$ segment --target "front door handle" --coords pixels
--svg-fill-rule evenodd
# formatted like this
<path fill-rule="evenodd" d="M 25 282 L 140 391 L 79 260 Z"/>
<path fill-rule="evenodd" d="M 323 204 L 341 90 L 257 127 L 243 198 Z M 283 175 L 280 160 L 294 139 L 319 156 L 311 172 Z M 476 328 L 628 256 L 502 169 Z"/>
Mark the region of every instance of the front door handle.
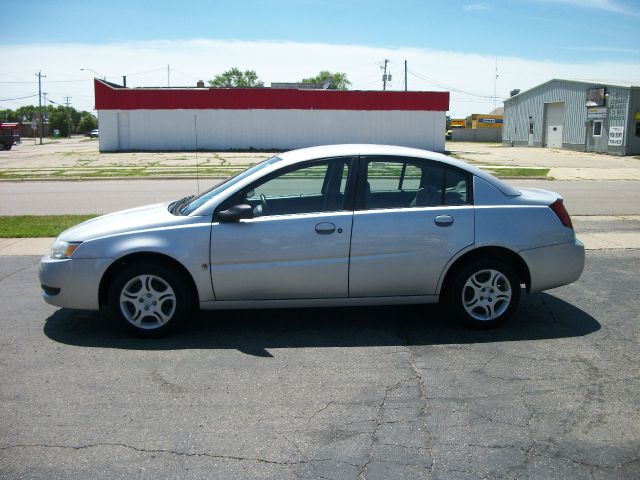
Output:
<path fill-rule="evenodd" d="M 435 217 L 434 221 L 436 225 L 444 227 L 452 225 L 454 221 L 453 217 L 449 215 L 439 215 Z"/>
<path fill-rule="evenodd" d="M 315 231 L 319 234 L 331 234 L 335 232 L 336 228 L 335 224 L 328 222 L 321 222 L 315 226 Z"/>

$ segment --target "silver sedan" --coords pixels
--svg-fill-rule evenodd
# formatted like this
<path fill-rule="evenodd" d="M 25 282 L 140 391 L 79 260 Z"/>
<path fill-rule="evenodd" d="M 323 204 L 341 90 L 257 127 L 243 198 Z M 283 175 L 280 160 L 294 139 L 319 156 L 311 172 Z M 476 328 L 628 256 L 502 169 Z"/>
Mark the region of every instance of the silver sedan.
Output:
<path fill-rule="evenodd" d="M 493 327 L 509 319 L 518 305 L 522 289 L 532 293 L 577 281 L 584 267 L 584 247 L 575 237 L 570 218 L 559 195 L 543 190 L 514 188 L 479 169 L 437 153 L 400 147 L 372 145 L 340 145 L 309 148 L 283 153 L 254 166 L 203 193 L 175 201 L 122 211 L 90 220 L 63 232 L 56 240 L 49 255 L 42 259 L 39 272 L 44 300 L 55 306 L 82 309 L 107 309 L 111 317 L 141 336 L 157 336 L 184 325 L 197 309 L 215 309 L 428 303 L 443 301 L 457 318 L 475 327 Z"/>

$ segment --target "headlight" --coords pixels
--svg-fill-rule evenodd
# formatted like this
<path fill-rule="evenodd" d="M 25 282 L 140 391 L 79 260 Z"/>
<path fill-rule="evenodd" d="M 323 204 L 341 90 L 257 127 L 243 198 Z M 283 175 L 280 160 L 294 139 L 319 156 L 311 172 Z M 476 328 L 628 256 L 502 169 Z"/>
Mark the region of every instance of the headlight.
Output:
<path fill-rule="evenodd" d="M 76 249 L 82 242 L 67 242 L 56 239 L 50 251 L 50 257 L 54 259 L 64 259 L 71 258 L 72 254 Z"/>

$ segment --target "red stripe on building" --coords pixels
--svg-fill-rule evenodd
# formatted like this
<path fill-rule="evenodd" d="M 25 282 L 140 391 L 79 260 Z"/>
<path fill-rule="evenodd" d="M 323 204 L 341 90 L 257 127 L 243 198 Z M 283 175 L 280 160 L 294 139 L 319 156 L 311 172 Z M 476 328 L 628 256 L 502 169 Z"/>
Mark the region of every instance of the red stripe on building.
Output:
<path fill-rule="evenodd" d="M 245 109 L 352 110 L 378 111 L 383 110 L 418 111 L 447 111 L 449 107 L 449 92 L 359 91 L 337 90 L 299 90 L 260 88 L 240 89 L 212 88 L 208 89 L 116 88 L 100 80 L 94 79 L 96 110 L 126 110 L 193 109 L 218 109 L 241 110 Z"/>

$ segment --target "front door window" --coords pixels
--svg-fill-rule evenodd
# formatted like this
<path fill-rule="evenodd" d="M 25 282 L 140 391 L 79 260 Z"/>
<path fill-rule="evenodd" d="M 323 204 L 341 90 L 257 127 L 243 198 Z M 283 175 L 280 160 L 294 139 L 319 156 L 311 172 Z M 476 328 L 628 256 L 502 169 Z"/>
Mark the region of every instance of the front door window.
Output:
<path fill-rule="evenodd" d="M 252 186 L 244 191 L 241 203 L 246 203 L 252 206 L 254 211 L 254 217 L 340 211 L 345 208 L 345 195 L 350 161 L 346 159 L 335 159 L 313 163 L 284 173 Z"/>

